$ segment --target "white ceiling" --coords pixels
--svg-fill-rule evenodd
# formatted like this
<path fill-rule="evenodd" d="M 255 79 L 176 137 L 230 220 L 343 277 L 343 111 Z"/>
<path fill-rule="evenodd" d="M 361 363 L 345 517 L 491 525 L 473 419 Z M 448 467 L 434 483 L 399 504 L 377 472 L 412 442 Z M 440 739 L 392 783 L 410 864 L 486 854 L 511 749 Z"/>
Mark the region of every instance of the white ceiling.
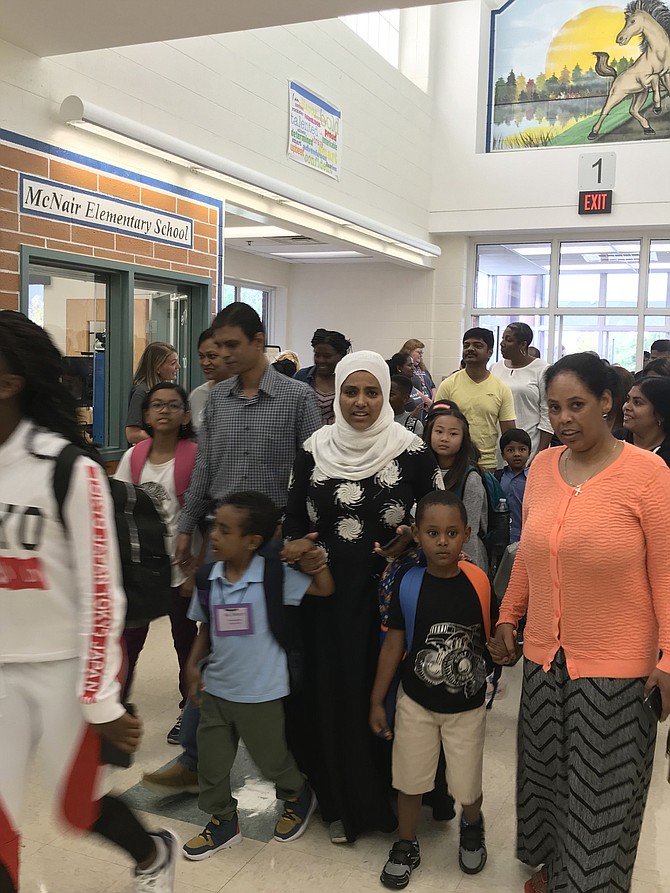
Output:
<path fill-rule="evenodd" d="M 260 215 L 254 213 L 251 219 L 244 215 L 244 209 L 239 209 L 240 215 L 226 211 L 224 235 L 225 247 L 289 263 L 328 263 L 369 261 L 379 259 L 372 252 L 320 234 L 288 229 L 286 224 L 273 218 L 259 219 Z M 268 226 L 278 227 L 278 234 L 268 237 L 263 234 L 263 229 Z M 232 230 L 236 236 L 227 235 L 227 230 Z"/>
<path fill-rule="evenodd" d="M 347 14 L 398 7 L 403 8 L 424 5 L 415 0 L 293 0 L 175 0 L 35 0 L 0 0 L 0 38 L 40 56 L 49 56 L 105 48 L 156 42 L 334 18 Z"/>
<path fill-rule="evenodd" d="M 189 4 L 181 0 L 99 0 L 0 0 L 0 39 L 20 47 L 41 57 L 245 30 L 333 18 L 343 15 L 392 8 L 408 8 L 424 4 L 418 0 L 274 0 L 192 0 Z M 248 237 L 226 239 L 227 247 L 291 263 L 357 262 L 384 259 L 375 253 L 322 235 L 307 231 L 267 238 L 250 231 Z M 257 227 L 261 224 L 287 228 L 281 220 L 260 217 L 241 208 L 238 215 L 226 213 L 226 227 Z"/>

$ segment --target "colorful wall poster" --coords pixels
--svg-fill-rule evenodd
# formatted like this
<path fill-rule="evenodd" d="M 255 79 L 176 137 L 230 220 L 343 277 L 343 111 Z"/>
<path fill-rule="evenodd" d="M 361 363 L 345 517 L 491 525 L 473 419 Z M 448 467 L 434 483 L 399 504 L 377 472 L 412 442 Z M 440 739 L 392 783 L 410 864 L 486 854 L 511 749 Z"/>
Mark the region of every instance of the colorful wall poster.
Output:
<path fill-rule="evenodd" d="M 288 157 L 302 164 L 327 175 L 335 179 L 339 179 L 342 120 L 340 111 L 321 98 L 294 82 L 289 82 L 289 124 Z"/>
<path fill-rule="evenodd" d="M 593 0 L 511 0 L 492 14 L 487 141 L 487 151 L 491 151 L 670 138 L 670 8 L 661 0 L 634 0 L 626 4 L 593 5 Z"/>

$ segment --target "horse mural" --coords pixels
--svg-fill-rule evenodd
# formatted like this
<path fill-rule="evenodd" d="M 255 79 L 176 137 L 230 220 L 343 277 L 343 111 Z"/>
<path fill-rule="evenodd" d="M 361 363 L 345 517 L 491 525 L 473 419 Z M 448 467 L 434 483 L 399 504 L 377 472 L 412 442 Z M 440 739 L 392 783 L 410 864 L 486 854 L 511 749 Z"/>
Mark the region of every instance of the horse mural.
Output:
<path fill-rule="evenodd" d="M 661 111 L 661 84 L 670 97 L 670 9 L 659 0 L 632 0 L 625 9 L 625 25 L 615 38 L 618 45 L 625 46 L 634 36 L 641 36 L 641 53 L 632 65 L 620 74 L 609 63 L 609 53 L 595 52 L 596 59 L 595 72 L 601 76 L 613 78 L 606 101 L 598 119 L 588 136 L 589 141 L 597 139 L 605 117 L 617 105 L 629 96 L 633 96 L 630 107 L 630 115 L 639 122 L 645 134 L 651 135 L 655 133 L 648 120 L 640 111 L 651 90 L 654 98 L 653 111 L 658 115 Z"/>

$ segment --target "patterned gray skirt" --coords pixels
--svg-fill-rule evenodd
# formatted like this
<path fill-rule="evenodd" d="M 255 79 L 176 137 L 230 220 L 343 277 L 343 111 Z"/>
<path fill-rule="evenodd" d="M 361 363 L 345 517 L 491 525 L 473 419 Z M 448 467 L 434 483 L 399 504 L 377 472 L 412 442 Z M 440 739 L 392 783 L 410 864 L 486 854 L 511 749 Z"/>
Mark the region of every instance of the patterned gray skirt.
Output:
<path fill-rule="evenodd" d="M 518 733 L 517 802 L 517 856 L 524 863 L 547 866 L 550 893 L 611 893 L 629 891 L 653 764 L 656 724 L 643 706 L 644 679 L 569 678 L 562 648 L 556 655 L 549 671 L 545 673 L 540 665 L 525 659 Z"/>

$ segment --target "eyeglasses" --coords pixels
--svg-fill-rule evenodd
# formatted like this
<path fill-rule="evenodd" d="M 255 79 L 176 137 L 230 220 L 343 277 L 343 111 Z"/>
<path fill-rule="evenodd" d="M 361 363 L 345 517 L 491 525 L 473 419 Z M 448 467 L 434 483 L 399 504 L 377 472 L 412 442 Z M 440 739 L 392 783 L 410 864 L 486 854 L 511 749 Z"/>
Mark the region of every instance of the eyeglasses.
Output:
<path fill-rule="evenodd" d="M 177 412 L 184 409 L 184 403 L 176 401 L 165 402 L 155 400 L 157 401 L 152 401 L 148 404 L 148 408 L 157 412 L 167 411 L 168 413 Z"/>

